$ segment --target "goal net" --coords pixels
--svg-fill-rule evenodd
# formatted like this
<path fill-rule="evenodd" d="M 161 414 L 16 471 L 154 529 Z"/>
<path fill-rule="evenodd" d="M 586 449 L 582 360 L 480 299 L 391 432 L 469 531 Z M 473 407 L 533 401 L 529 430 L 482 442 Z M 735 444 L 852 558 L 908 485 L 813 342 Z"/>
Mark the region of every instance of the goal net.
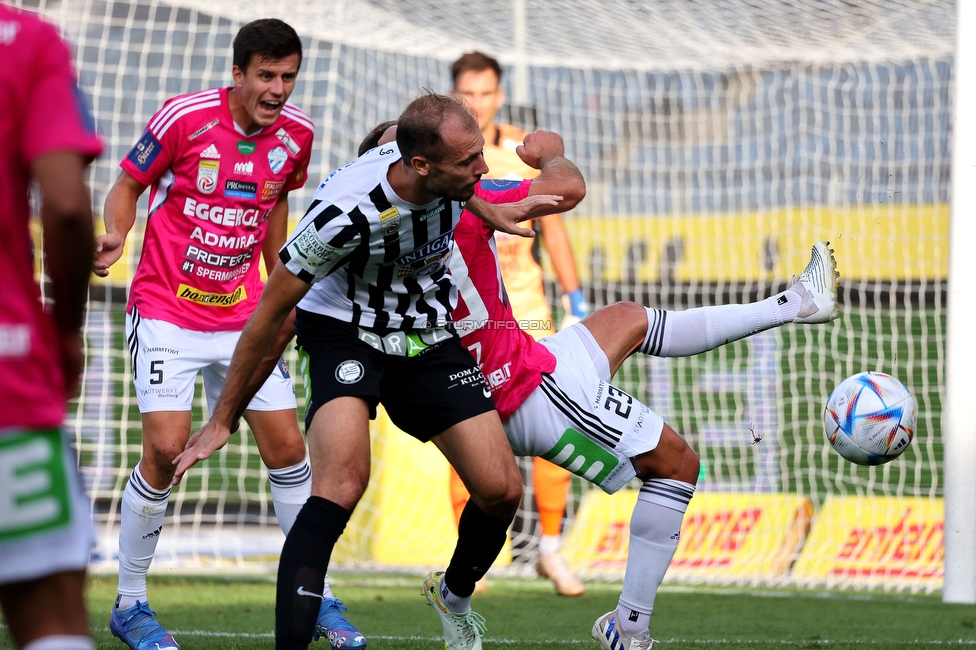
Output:
<path fill-rule="evenodd" d="M 686 535 L 698 541 L 669 579 L 728 583 L 859 584 L 864 575 L 887 588 L 939 588 L 939 574 L 912 564 L 902 572 L 876 567 L 890 563 L 894 547 L 941 543 L 941 521 L 913 520 L 927 506 L 936 511 L 945 481 L 941 472 L 953 44 L 956 4 L 950 0 L 525 0 L 522 4 L 454 0 L 337 0 L 324 10 L 320 3 L 253 0 L 13 0 L 55 22 L 74 47 L 81 84 L 107 146 L 91 177 L 96 213 L 104 203 L 119 162 L 168 96 L 231 83 L 231 45 L 238 28 L 253 18 L 279 16 L 298 29 L 306 49 L 293 102 L 310 114 L 318 128 L 309 177 L 314 181 L 291 195 L 292 218 L 298 218 L 320 177 L 352 159 L 359 140 L 379 121 L 394 118 L 423 89 L 450 90 L 449 63 L 474 48 L 498 57 L 510 101 L 500 118 L 527 127 L 558 131 L 587 180 L 587 200 L 565 217 L 585 292 L 595 308 L 622 299 L 675 309 L 760 299 L 784 288 L 805 266 L 811 245 L 825 238 L 837 252 L 842 318 L 825 326 L 779 328 L 697 357 L 664 360 L 635 355 L 615 378 L 621 387 L 656 409 L 689 442 L 703 460 L 696 500 L 728 513 L 686 518 Z M 139 259 L 144 203 L 124 257 L 107 282 L 95 282 L 86 325 L 88 364 L 71 422 L 100 533 L 97 559 L 112 565 L 121 490 L 141 452 L 140 427 L 123 333 L 126 288 Z M 247 430 L 191 474 L 174 492 L 156 563 L 268 566 L 281 547 L 267 477 Z M 336 554 L 336 566 L 369 568 L 411 566 L 410 548 L 431 551 L 445 563 L 453 545 L 445 465 L 430 445 L 415 445 L 381 418 L 374 427 L 373 481 Z M 877 468 L 854 466 L 834 453 L 824 439 L 821 410 L 834 385 L 848 375 L 871 369 L 895 375 L 913 392 L 918 405 L 917 439 L 901 458 Z M 619 575 L 628 517 L 597 506 L 590 486 L 574 478 L 564 529 L 575 568 L 587 576 Z M 723 565 L 722 542 L 783 516 L 787 527 L 776 571 L 739 573 L 735 558 Z M 819 527 L 834 526 L 834 547 L 850 542 L 862 563 L 823 572 L 807 557 Z M 512 541 L 512 571 L 529 570 L 538 532 L 530 489 Z M 737 499 L 790 497 L 802 506 L 769 506 L 743 533 Z M 551 300 L 558 315 L 558 289 L 546 265 Z M 194 429 L 203 423 L 202 397 L 194 410 Z"/>

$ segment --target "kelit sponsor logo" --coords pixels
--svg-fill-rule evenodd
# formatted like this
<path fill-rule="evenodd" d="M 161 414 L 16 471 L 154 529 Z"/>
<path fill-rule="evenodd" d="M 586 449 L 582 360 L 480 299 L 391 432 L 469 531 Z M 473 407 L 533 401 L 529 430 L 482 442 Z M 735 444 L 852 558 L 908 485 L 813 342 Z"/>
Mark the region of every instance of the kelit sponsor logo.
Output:
<path fill-rule="evenodd" d="M 247 299 L 247 294 L 244 285 L 240 286 L 231 293 L 227 294 L 222 294 L 203 291 L 199 289 L 181 283 L 178 287 L 177 294 L 178 298 L 197 304 L 208 306 L 225 307 L 230 307 L 237 304 L 242 301 Z"/>

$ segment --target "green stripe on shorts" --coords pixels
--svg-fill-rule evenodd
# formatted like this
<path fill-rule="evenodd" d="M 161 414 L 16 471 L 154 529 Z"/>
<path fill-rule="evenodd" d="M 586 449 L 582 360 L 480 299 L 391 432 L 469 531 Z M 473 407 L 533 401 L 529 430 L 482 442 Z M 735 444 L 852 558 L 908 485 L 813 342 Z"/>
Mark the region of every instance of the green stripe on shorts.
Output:
<path fill-rule="evenodd" d="M 0 436 L 0 541 L 7 541 L 19 537 L 64 526 L 71 522 L 71 505 L 68 476 L 65 463 L 62 433 L 58 430 L 32 431 Z"/>

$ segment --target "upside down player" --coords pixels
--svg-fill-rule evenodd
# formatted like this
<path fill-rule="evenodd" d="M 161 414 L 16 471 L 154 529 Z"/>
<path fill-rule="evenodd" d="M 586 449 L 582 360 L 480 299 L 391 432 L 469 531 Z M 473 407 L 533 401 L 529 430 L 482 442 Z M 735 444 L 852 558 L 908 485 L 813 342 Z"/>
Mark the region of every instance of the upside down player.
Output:
<path fill-rule="evenodd" d="M 161 532 L 174 471 L 172 461 L 189 439 L 195 376 L 202 371 L 209 404 L 217 402 L 234 346 L 262 291 L 257 255 L 262 252 L 267 269 L 272 270 L 287 233 L 288 193 L 304 185 L 313 142 L 313 122 L 289 100 L 301 64 L 303 44 L 295 31 L 281 20 L 263 19 L 242 26 L 233 42 L 233 87 L 209 89 L 169 99 L 150 121 L 138 143 L 121 163 L 122 170 L 105 203 L 106 234 L 100 237 L 95 272 L 103 276 L 120 257 L 127 234 L 135 223 L 137 198 L 151 185 L 150 210 L 142 255 L 130 292 L 126 326 L 143 428 L 143 456 L 131 474 L 123 495 L 120 533 L 118 597 L 110 619 L 111 632 L 134 650 L 180 647 L 156 620 L 148 602 L 146 577 Z M 249 386 L 245 415 L 268 471 L 273 502 L 280 527 L 287 534 L 311 491 L 311 474 L 297 420 L 293 385 L 283 364 L 276 355 L 265 360 L 275 372 L 261 385 Z M 328 637 L 333 648 L 365 648 L 366 640 L 347 622 L 326 581 L 315 632 Z"/>
<path fill-rule="evenodd" d="M 89 268 L 94 247 L 91 201 L 85 182 L 86 165 L 103 150 L 78 89 L 68 50 L 53 27 L 32 15 L 0 4 L 0 101 L 5 108 L 0 114 L 0 185 L 0 275 L 4 283 L 0 305 L 0 533 L 0 603 L 14 646 L 26 650 L 94 650 L 84 600 L 85 574 L 94 537 L 89 505 L 78 474 L 76 456 L 62 427 L 66 401 L 76 394 L 84 358 L 81 332 L 88 289 Z M 53 304 L 45 309 L 34 275 L 29 198 L 32 181 L 43 195 L 40 211 L 46 267 Z"/>
<path fill-rule="evenodd" d="M 382 402 L 395 425 L 420 440 L 433 442 L 461 475 L 472 495 L 461 518 L 456 549 L 446 572 L 429 573 L 423 589 L 441 620 L 449 650 L 480 650 L 485 621 L 471 610 L 469 597 L 501 549 L 521 496 L 521 478 L 482 375 L 454 331 L 449 317 L 456 300 L 456 288 L 447 267 L 452 233 L 463 208 L 486 209 L 482 216 L 506 231 L 530 233 L 515 224 L 523 215 L 573 207 L 581 196 L 536 196 L 513 207 L 492 207 L 475 195 L 484 167 L 483 139 L 474 119 L 458 99 L 428 93 L 411 103 L 400 116 L 397 143 L 376 149 L 331 174 L 319 187 L 307 212 L 280 252 L 280 259 L 235 351 L 225 386 L 207 425 L 191 439 L 177 461 L 176 477 L 226 443 L 241 390 L 296 303 L 299 352 L 311 395 L 305 420 L 313 475 L 313 489 L 283 547 L 278 571 L 275 632 L 277 649 L 306 648 L 315 622 L 314 597 L 329 564 L 331 552 L 368 483 L 370 466 L 369 422 Z"/>
<path fill-rule="evenodd" d="M 658 414 L 609 382 L 624 360 L 635 352 L 661 357 L 692 356 L 784 323 L 823 323 L 836 318 L 836 261 L 824 242 L 815 243 L 809 265 L 790 288 L 759 303 L 707 307 L 673 312 L 622 302 L 600 309 L 577 324 L 539 342 L 520 329 L 507 303 L 490 229 L 464 213 L 456 229 L 451 268 L 459 287 L 459 303 L 453 314 L 463 342 L 482 368 L 515 455 L 546 457 L 612 494 L 636 476 L 643 481 L 632 517 L 629 553 L 623 588 L 617 609 L 597 618 L 590 632 L 605 650 L 645 650 L 654 645 L 649 633 L 649 620 L 657 590 L 676 550 L 683 514 L 694 493 L 699 470 L 698 456 Z M 539 132 L 528 135 L 518 152 L 529 165 L 545 171 L 535 181 L 512 182 L 482 181 L 498 190 L 491 200 L 514 201 L 533 193 L 560 194 L 583 182 L 576 167 L 550 168 L 553 160 L 562 160 L 562 140 L 554 133 Z"/>
<path fill-rule="evenodd" d="M 496 123 L 496 114 L 505 103 L 505 91 L 500 87 L 502 69 L 497 60 L 480 52 L 469 52 L 452 63 L 451 71 L 455 90 L 471 106 L 485 139 L 485 160 L 489 170 L 487 179 L 522 180 L 535 177 L 539 172 L 525 164 L 515 151 L 527 133 L 511 125 Z M 540 457 L 534 457 L 532 465 L 532 480 L 535 503 L 538 512 L 540 537 L 536 567 L 539 574 L 552 580 L 557 592 L 565 596 L 579 596 L 585 592 L 585 586 L 567 565 L 560 552 L 562 522 L 567 503 L 570 473 Z M 544 325 L 527 331 L 536 339 L 554 334 L 551 311 L 544 290 L 542 269 L 535 256 L 534 245 L 536 240 L 496 233 L 495 242 L 501 272 L 513 314 L 518 321 Z M 542 239 L 562 290 L 566 314 L 560 325 L 560 330 L 587 316 L 588 310 L 578 278 L 567 231 L 560 215 L 554 214 L 532 222 L 540 227 Z M 456 520 L 467 499 L 467 492 L 453 470 L 449 481 Z"/>

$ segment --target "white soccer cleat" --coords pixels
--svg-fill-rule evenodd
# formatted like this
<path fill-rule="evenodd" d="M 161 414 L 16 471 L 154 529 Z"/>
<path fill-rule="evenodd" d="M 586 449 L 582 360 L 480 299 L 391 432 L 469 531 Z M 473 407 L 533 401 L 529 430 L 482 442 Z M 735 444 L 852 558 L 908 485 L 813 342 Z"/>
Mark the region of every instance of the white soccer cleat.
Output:
<path fill-rule="evenodd" d="M 540 577 L 549 578 L 553 583 L 559 595 L 571 597 L 579 596 L 585 593 L 585 586 L 568 565 L 560 553 L 556 552 L 540 554 L 537 561 L 537 572 Z"/>
<path fill-rule="evenodd" d="M 829 242 L 817 241 L 812 248 L 810 262 L 790 289 L 796 290 L 802 287 L 803 291 L 797 291 L 803 299 L 799 313 L 793 322 L 809 324 L 825 323 L 840 317 L 837 305 L 837 286 L 839 274 L 836 269 L 836 260 L 833 254 L 833 250 L 828 248 Z"/>
<path fill-rule="evenodd" d="M 602 650 L 648 650 L 658 642 L 646 634 L 640 639 L 626 636 L 620 628 L 616 609 L 597 619 L 591 630 L 591 638 L 599 643 Z"/>
<path fill-rule="evenodd" d="M 429 605 L 433 607 L 441 619 L 446 650 L 482 650 L 482 637 L 486 631 L 485 618 L 469 609 L 466 613 L 455 613 L 450 611 L 444 603 L 441 596 L 441 590 L 444 578 L 444 572 L 430 572 L 424 582 L 422 593 L 426 598 Z"/>

